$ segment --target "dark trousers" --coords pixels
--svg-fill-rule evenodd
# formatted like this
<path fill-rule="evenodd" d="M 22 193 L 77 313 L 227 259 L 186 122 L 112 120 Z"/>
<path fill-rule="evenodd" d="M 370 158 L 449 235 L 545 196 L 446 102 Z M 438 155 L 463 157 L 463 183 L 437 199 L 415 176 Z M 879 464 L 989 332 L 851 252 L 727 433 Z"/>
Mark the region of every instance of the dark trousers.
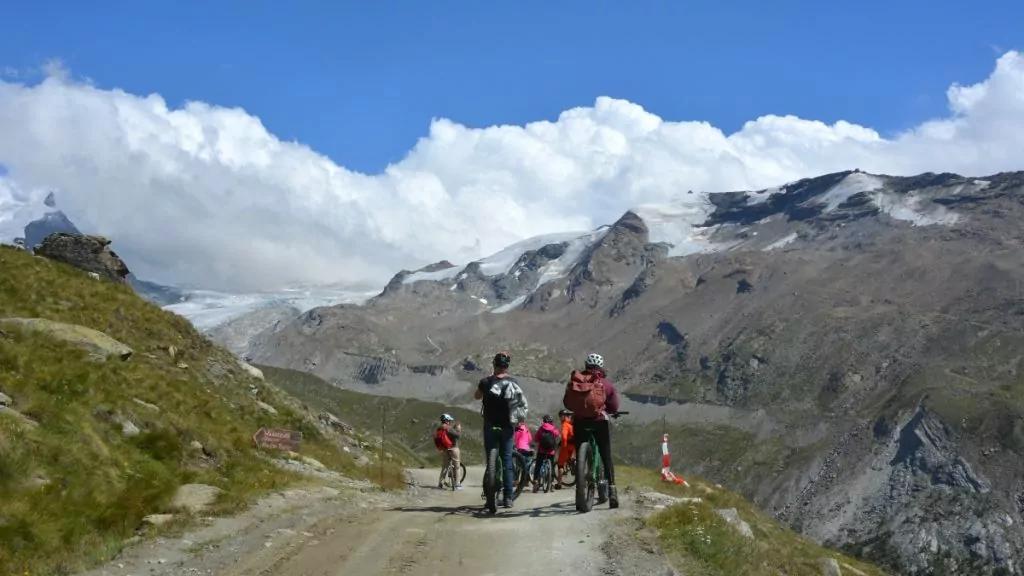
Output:
<path fill-rule="evenodd" d="M 612 459 L 610 431 L 610 426 L 608 420 L 574 418 L 573 425 L 573 442 L 576 449 L 577 457 L 579 457 L 579 447 L 581 443 L 589 439 L 592 433 L 599 452 L 603 469 L 609 484 L 615 485 L 614 469 Z"/>
<path fill-rule="evenodd" d="M 498 448 L 500 458 L 502 463 L 503 471 L 503 496 L 507 499 L 511 499 L 513 493 L 514 473 L 512 457 L 513 441 L 514 430 L 510 427 L 502 427 L 500 431 L 493 431 L 490 423 L 484 422 L 484 437 L 485 463 L 487 458 L 487 455 L 492 448 Z"/>

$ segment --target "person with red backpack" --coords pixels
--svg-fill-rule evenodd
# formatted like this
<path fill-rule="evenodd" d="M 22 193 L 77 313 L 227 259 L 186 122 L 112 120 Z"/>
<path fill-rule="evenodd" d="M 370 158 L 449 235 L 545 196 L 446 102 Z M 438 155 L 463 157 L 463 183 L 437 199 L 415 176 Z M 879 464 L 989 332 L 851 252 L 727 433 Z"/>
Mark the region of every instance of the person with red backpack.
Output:
<path fill-rule="evenodd" d="M 602 355 L 591 353 L 586 357 L 584 370 L 580 372 L 573 370 L 563 396 L 563 406 L 573 412 L 573 443 L 577 453 L 582 440 L 586 440 L 592 433 L 597 444 L 605 477 L 603 481 L 607 481 L 607 499 L 611 508 L 617 508 L 619 504 L 617 494 L 612 457 L 610 430 L 608 415 L 619 412 L 619 398 L 613 383 L 607 379 Z M 598 490 L 599 495 L 605 495 L 605 490 Z M 599 499 L 598 504 L 603 503 L 605 499 Z"/>
<path fill-rule="evenodd" d="M 438 489 L 443 489 L 444 476 L 450 462 L 458 473 L 460 469 L 460 451 L 458 444 L 461 432 L 461 423 L 456 423 L 452 427 L 453 417 L 448 414 L 441 415 L 441 425 L 435 431 L 434 439 L 435 447 L 440 451 L 444 451 L 444 461 L 441 468 L 441 473 L 439 478 Z M 461 483 L 455 484 L 455 490 L 461 490 Z"/>

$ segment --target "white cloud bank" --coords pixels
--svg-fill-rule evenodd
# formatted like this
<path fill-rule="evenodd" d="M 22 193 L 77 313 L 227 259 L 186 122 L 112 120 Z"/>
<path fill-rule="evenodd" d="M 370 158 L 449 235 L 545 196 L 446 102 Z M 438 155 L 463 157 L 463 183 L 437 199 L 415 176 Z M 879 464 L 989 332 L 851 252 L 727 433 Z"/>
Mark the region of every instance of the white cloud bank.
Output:
<path fill-rule="evenodd" d="M 854 168 L 888 174 L 949 171 L 974 176 L 1024 168 L 1024 55 L 1010 51 L 999 58 L 991 75 L 978 84 L 948 88 L 950 114 L 887 140 L 871 129 L 842 121 L 832 125 L 793 117 L 764 116 L 728 136 L 706 122 L 668 122 L 630 102 L 601 97 L 593 106 L 564 111 L 556 122 L 471 129 L 444 118 L 437 121 L 402 161 L 373 176 L 349 171 L 301 144 L 281 141 L 243 110 L 193 102 L 173 111 L 159 95 L 139 96 L 82 83 L 55 69 L 36 86 L 0 80 L 0 162 L 21 189 L 58 188 L 58 203 L 81 229 L 110 236 L 138 276 L 234 291 L 269 289 L 296 283 L 383 282 L 401 267 L 412 267 L 445 258 L 460 262 L 492 253 L 517 240 L 542 233 L 586 229 L 612 221 L 631 205 L 664 200 L 691 189 L 715 191 L 764 188 L 804 177 Z M 0 182 L 0 195 L 14 197 Z"/>

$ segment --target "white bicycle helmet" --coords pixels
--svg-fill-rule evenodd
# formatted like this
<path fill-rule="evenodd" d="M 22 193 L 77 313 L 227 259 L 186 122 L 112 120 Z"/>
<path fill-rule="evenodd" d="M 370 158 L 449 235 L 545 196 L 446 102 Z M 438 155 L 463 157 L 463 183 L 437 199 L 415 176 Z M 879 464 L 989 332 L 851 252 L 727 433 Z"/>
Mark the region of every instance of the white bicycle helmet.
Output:
<path fill-rule="evenodd" d="M 444 423 L 448 423 L 453 421 L 455 419 L 450 415 L 446 413 L 441 416 L 441 422 Z"/>
<path fill-rule="evenodd" d="M 604 360 L 602 356 L 596 353 L 592 353 L 587 356 L 585 363 L 585 366 L 594 366 L 600 368 L 604 368 Z"/>

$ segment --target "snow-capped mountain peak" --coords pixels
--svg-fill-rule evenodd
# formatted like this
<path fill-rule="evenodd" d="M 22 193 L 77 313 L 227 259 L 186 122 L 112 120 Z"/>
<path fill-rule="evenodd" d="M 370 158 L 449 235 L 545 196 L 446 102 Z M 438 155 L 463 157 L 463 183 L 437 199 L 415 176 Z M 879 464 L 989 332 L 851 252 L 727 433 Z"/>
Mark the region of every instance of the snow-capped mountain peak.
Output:
<path fill-rule="evenodd" d="M 428 297 L 443 287 L 444 291 L 469 297 L 471 312 L 503 313 L 524 306 L 535 293 L 546 292 L 549 299 L 555 296 L 543 287 L 593 266 L 590 260 L 613 228 L 622 228 L 612 242 L 621 244 L 623 236 L 634 236 L 632 252 L 611 257 L 610 262 L 658 257 L 675 258 L 692 254 L 739 250 L 776 250 L 789 246 L 810 232 L 859 218 L 882 215 L 914 225 L 953 225 L 961 216 L 947 208 L 939 197 L 979 191 L 989 183 L 948 174 L 929 174 L 908 178 L 874 175 L 855 170 L 809 178 L 762 190 L 733 192 L 686 192 L 666 202 L 641 204 L 625 212 L 636 219 L 622 218 L 613 226 L 602 226 L 594 230 L 547 234 L 525 239 L 485 258 L 457 266 L 444 262 L 415 271 L 403 271 L 396 275 L 377 299 L 406 294 Z M 638 246 L 662 246 L 662 256 L 644 255 Z"/>

